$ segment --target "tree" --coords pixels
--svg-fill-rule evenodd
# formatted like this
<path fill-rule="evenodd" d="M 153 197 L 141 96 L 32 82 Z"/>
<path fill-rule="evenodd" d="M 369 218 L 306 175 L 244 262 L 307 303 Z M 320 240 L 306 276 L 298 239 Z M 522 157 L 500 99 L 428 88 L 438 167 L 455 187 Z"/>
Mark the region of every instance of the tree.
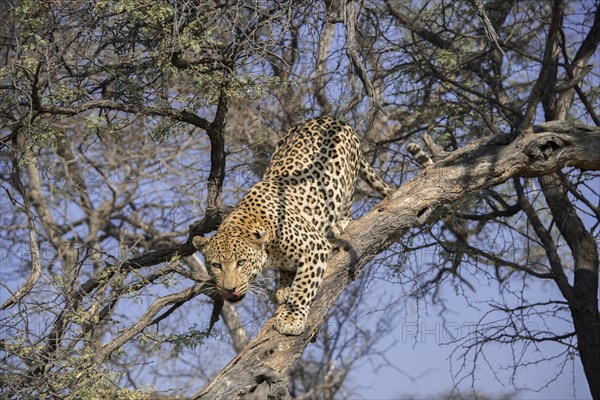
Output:
<path fill-rule="evenodd" d="M 459 339 L 466 361 L 456 380 L 475 374 L 466 365 L 469 354 L 480 354 L 489 343 L 534 345 L 554 341 L 580 356 L 593 397 L 600 397 L 597 376 L 600 344 L 598 301 L 597 206 L 600 133 L 597 128 L 598 71 L 588 66 L 600 42 L 600 6 L 589 1 L 508 1 L 432 2 L 418 5 L 403 1 L 339 2 L 219 2 L 130 0 L 115 2 L 58 1 L 45 4 L 28 0 L 3 3 L 1 111 L 3 174 L 3 299 L 3 393 L 15 397 L 155 396 L 163 379 L 173 388 L 211 381 L 195 398 L 238 397 L 263 383 L 261 395 L 330 398 L 344 396 L 345 378 L 358 358 L 372 356 L 377 342 L 395 327 L 383 322 L 366 327 L 347 310 L 364 307 L 370 260 L 382 253 L 398 266 L 412 248 L 436 248 L 442 256 L 429 265 L 405 265 L 420 273 L 413 290 L 427 301 L 440 301 L 436 291 L 452 280 L 468 288 L 470 273 L 501 282 L 508 301 L 493 305 L 489 312 L 503 314 L 491 324 L 483 318 L 474 335 Z M 261 288 L 253 303 L 235 309 L 212 296 L 201 260 L 193 255 L 192 236 L 211 232 L 246 188 L 260 177 L 278 135 L 297 121 L 323 113 L 347 119 L 362 137 L 367 158 L 400 190 L 382 203 L 362 189 L 355 215 L 373 209 L 347 228 L 331 258 L 328 278 L 314 305 L 305 334 L 297 338 L 275 335 L 268 319 L 275 310 Z M 237 357 L 218 375 L 213 369 L 215 354 L 204 348 L 219 331 L 219 314 Z M 416 169 L 405 156 L 408 139 L 424 133 L 427 146 L 437 162 L 406 183 Z M 559 288 L 562 298 L 534 304 L 512 284 L 536 279 L 547 280 Z M 530 330 L 525 322 L 534 318 L 567 318 L 573 321 L 573 331 Z M 145 361 L 147 356 L 175 367 L 169 375 Z M 351 351 L 343 346 L 345 334 L 361 344 Z M 506 239 L 490 247 L 490 239 L 500 232 Z M 141 387 L 149 374 L 156 387 Z M 203 346 L 202 356 L 188 353 Z M 309 347 L 316 334 L 323 340 Z"/>

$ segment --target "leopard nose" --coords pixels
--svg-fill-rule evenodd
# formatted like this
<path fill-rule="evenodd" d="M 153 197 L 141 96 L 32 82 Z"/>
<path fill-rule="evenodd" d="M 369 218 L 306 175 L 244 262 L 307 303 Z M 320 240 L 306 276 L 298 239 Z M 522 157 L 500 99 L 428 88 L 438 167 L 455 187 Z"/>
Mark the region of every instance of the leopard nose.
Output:
<path fill-rule="evenodd" d="M 235 293 L 237 289 L 237 287 L 229 288 L 225 287 L 223 288 L 225 292 L 230 293 Z"/>

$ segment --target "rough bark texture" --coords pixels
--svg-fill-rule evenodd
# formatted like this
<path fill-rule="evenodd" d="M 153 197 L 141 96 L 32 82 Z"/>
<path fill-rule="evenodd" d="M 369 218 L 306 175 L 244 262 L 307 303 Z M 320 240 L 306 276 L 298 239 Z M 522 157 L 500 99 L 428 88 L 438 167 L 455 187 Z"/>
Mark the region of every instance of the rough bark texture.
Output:
<path fill-rule="evenodd" d="M 386 249 L 407 230 L 423 223 L 437 206 L 453 202 L 472 192 L 499 184 L 513 177 L 525 177 L 542 176 L 569 166 L 590 170 L 600 170 L 600 128 L 575 126 L 562 122 L 557 124 L 550 122 L 536 127 L 538 132 L 520 136 L 510 144 L 498 144 L 498 140 L 484 138 L 452 153 L 425 170 L 375 207 L 368 214 L 348 226 L 344 234 L 336 240 L 336 247 L 330 258 L 326 277 L 311 308 L 305 332 L 297 337 L 283 336 L 272 329 L 273 318 L 269 320 L 258 335 L 208 384 L 192 398 L 197 399 L 235 399 L 253 391 L 262 381 L 270 385 L 270 398 L 284 399 L 289 397 L 287 377 L 292 364 L 298 359 L 318 330 L 328 311 L 343 290 L 372 258 Z"/>

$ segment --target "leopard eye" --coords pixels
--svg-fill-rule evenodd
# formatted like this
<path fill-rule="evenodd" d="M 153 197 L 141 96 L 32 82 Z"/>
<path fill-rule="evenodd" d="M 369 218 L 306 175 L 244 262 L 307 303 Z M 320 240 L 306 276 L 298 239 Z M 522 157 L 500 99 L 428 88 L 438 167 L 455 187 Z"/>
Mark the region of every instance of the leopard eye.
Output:
<path fill-rule="evenodd" d="M 245 259 L 241 259 L 237 261 L 237 268 L 242 267 L 246 264 L 246 260 Z"/>
<path fill-rule="evenodd" d="M 210 262 L 210 267 L 214 269 L 221 269 L 222 267 L 223 266 L 219 263 L 215 262 L 211 263 Z"/>

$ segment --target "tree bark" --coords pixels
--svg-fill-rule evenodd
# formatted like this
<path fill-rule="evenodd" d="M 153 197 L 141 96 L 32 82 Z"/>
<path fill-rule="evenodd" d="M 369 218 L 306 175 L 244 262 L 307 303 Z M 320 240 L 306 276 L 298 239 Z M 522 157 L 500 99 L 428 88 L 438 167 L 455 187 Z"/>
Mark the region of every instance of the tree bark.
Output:
<path fill-rule="evenodd" d="M 336 239 L 335 246 L 328 263 L 328 271 L 311 308 L 304 333 L 296 337 L 284 336 L 272 329 L 273 317 L 268 321 L 258 335 L 209 383 L 195 395 L 192 399 L 236 399 L 252 391 L 262 382 L 268 383 L 271 391 L 270 398 L 283 399 L 288 398 L 288 378 L 290 369 L 316 334 L 327 313 L 346 286 L 350 284 L 372 258 L 386 249 L 409 229 L 421 225 L 439 205 L 454 202 L 475 191 L 500 184 L 512 177 L 527 177 L 542 176 L 569 166 L 590 170 L 600 170 L 600 128 L 590 127 L 557 125 L 551 122 L 540 125 L 537 130 L 542 132 L 520 136 L 510 144 L 498 144 L 497 139 L 484 138 L 455 151 L 422 172 L 372 209 L 367 215 L 349 225 L 344 233 Z"/>
<path fill-rule="evenodd" d="M 592 271 L 585 269 L 576 270 L 574 282 L 575 296 L 574 301 L 570 306 L 571 313 L 577 337 L 577 347 L 592 396 L 595 399 L 600 399 L 600 316 L 598 312 L 598 267 L 596 263 L 596 270 Z"/>
<path fill-rule="evenodd" d="M 598 311 L 598 266 L 599 262 L 597 245 L 592 235 L 588 232 L 569 199 L 567 188 L 558 173 L 554 173 L 539 178 L 541 187 L 557 227 L 571 250 L 573 256 L 575 273 L 573 286 L 568 286 L 569 292 L 564 295 L 568 302 L 577 337 L 577 347 L 592 396 L 596 399 L 600 398 L 600 379 L 598 375 L 600 368 L 600 315 Z"/>

